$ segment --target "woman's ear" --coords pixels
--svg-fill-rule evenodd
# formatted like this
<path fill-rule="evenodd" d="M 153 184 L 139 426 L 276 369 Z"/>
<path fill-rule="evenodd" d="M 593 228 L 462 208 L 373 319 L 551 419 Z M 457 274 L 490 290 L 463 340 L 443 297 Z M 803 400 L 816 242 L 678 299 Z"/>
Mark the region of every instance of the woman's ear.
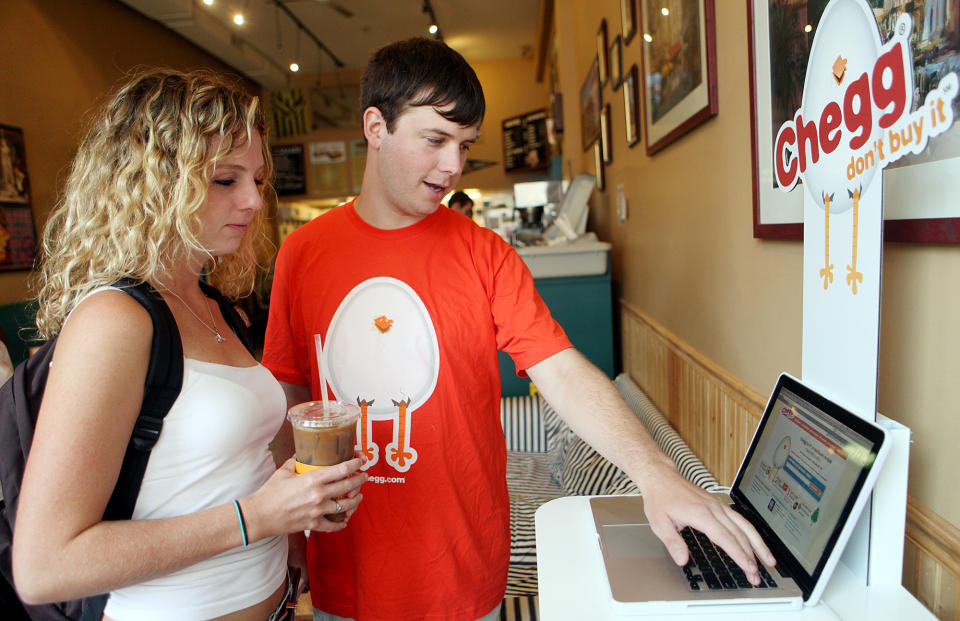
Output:
<path fill-rule="evenodd" d="M 365 137 L 370 148 L 378 149 L 383 138 L 387 132 L 387 126 L 386 121 L 381 111 L 376 107 L 371 106 L 365 109 L 362 116 L 362 124 Z"/>

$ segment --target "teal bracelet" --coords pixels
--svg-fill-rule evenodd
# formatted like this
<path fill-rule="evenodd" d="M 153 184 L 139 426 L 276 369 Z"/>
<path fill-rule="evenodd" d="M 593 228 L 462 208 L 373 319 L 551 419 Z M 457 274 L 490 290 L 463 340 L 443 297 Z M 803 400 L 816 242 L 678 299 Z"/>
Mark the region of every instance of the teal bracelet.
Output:
<path fill-rule="evenodd" d="M 248 547 L 248 540 L 243 516 L 238 500 L 233 500 L 234 507 L 235 507 L 240 527 L 242 537 L 242 541 L 243 547 Z"/>

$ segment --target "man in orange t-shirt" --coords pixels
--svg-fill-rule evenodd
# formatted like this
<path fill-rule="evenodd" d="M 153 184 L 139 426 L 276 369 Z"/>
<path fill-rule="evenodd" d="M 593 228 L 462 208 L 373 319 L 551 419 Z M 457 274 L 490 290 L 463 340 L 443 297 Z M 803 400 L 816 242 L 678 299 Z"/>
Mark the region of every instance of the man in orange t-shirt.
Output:
<path fill-rule="evenodd" d="M 439 209 L 442 197 L 457 184 L 486 107 L 478 77 L 460 55 L 439 41 L 413 38 L 376 51 L 362 79 L 362 124 L 369 151 L 360 196 L 295 231 L 285 240 L 277 259 L 263 362 L 283 384 L 290 405 L 321 395 L 313 334 L 323 335 L 322 361 L 329 396 L 361 405 L 357 447 L 367 457 L 363 502 L 344 531 L 310 535 L 307 553 L 315 619 L 474 621 L 497 618 L 504 592 L 509 554 L 509 510 L 505 479 L 505 449 L 499 418 L 498 349 L 505 350 L 574 431 L 619 466 L 641 487 L 651 524 L 677 563 L 686 563 L 688 552 L 676 529 L 690 524 L 708 534 L 757 582 L 754 551 L 767 563 L 775 562 L 753 528 L 730 509 L 681 477 L 604 375 L 573 348 L 537 294 L 529 271 L 514 251 L 497 236 L 450 209 Z"/>

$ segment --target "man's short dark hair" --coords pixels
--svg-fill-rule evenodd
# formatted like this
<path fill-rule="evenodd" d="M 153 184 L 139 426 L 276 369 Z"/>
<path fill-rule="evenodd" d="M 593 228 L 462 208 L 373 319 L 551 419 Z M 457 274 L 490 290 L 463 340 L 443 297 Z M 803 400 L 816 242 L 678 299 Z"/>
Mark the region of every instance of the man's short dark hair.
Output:
<path fill-rule="evenodd" d="M 475 202 L 469 197 L 469 195 L 462 191 L 455 191 L 450 197 L 448 201 L 448 206 L 451 206 L 455 204 L 464 205 L 471 205 Z"/>
<path fill-rule="evenodd" d="M 417 37 L 389 44 L 375 52 L 368 63 L 361 80 L 361 112 L 372 106 L 378 108 L 386 121 L 387 130 L 392 133 L 397 119 L 408 106 L 430 106 L 436 108 L 453 107 L 440 113 L 443 117 L 464 127 L 481 124 L 485 113 L 485 102 L 482 88 L 475 72 L 461 55 L 441 41 L 422 37 Z"/>

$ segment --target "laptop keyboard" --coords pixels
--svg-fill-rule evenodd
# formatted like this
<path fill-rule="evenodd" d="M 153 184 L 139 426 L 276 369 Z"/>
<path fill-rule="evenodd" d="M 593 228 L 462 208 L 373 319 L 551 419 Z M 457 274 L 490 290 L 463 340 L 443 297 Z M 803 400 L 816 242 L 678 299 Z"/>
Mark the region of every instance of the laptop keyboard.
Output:
<path fill-rule="evenodd" d="M 704 533 L 687 526 L 679 532 L 690 550 L 690 561 L 682 569 L 691 590 L 695 591 L 710 590 L 728 590 L 777 587 L 777 584 L 767 570 L 757 561 L 762 582 L 755 587 L 748 581 L 744 573 L 730 557 L 720 548 L 715 546 Z"/>

